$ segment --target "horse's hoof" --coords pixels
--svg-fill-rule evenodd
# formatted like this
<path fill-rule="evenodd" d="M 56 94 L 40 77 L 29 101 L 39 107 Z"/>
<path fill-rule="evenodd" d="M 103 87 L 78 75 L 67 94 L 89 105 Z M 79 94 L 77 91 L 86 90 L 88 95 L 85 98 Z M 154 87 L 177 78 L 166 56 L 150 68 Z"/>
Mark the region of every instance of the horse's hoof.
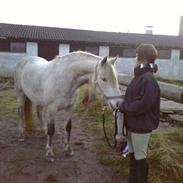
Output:
<path fill-rule="evenodd" d="M 71 151 L 69 154 L 69 156 L 72 156 L 70 157 L 74 156 L 74 151 Z"/>
<path fill-rule="evenodd" d="M 24 138 L 19 138 L 18 141 L 20 142 L 24 142 Z"/>
<path fill-rule="evenodd" d="M 20 142 L 24 142 L 25 138 L 24 140 L 24 135 L 20 135 L 18 138 L 19 143 Z"/>
<path fill-rule="evenodd" d="M 53 157 L 49 159 L 49 162 L 52 163 L 54 162 L 54 158 Z"/>
<path fill-rule="evenodd" d="M 65 155 L 69 157 L 75 156 L 74 155 L 74 151 L 72 150 L 67 150 L 66 152 L 65 150 Z"/>
<path fill-rule="evenodd" d="M 54 162 L 54 158 L 51 156 L 46 156 L 46 160 L 50 163 L 53 163 Z"/>

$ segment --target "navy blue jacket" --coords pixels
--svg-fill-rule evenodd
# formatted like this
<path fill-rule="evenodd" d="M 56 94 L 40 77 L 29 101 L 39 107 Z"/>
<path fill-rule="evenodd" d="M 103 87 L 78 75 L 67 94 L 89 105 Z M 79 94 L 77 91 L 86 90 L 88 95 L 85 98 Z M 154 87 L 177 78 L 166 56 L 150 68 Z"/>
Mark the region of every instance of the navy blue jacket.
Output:
<path fill-rule="evenodd" d="M 139 67 L 135 69 L 135 76 L 129 85 L 126 91 L 124 102 L 120 105 L 120 111 L 124 113 L 124 119 L 127 130 L 131 132 L 140 133 L 146 133 L 150 132 L 158 127 L 159 123 L 160 113 L 160 91 L 159 86 L 156 80 L 153 75 L 154 68 L 152 68 L 150 66 L 142 68 Z"/>

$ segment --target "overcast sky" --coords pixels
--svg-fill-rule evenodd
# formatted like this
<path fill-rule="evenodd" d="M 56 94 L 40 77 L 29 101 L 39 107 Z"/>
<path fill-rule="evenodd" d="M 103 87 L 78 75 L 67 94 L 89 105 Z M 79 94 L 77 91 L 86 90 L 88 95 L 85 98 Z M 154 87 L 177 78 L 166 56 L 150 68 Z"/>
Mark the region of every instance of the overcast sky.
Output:
<path fill-rule="evenodd" d="M 178 35 L 179 29 L 180 16 L 183 15 L 183 0 L 0 0 L 0 23 L 12 23 L 19 24 L 36 25 L 57 27 L 68 28 L 83 29 L 94 30 L 109 31 L 122 32 L 141 33 L 145 33 L 145 26 L 154 26 L 154 34 Z"/>

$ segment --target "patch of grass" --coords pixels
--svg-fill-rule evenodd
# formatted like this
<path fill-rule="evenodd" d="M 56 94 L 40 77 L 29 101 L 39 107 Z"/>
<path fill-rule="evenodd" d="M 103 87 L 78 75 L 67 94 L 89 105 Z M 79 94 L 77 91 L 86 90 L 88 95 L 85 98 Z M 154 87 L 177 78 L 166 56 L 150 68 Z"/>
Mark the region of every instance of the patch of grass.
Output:
<path fill-rule="evenodd" d="M 98 160 L 102 165 L 109 166 L 114 166 L 116 170 L 116 173 L 118 173 L 124 176 L 125 177 L 129 176 L 128 175 L 128 162 L 127 158 L 124 158 L 118 155 L 114 155 L 115 154 L 111 155 L 105 155 L 101 156 L 101 155 L 99 156 L 98 154 Z"/>
<path fill-rule="evenodd" d="M 89 101 L 91 102 L 87 105 L 83 105 L 82 102 L 82 101 L 84 98 L 88 93 L 90 89 L 88 85 L 84 85 L 79 91 L 79 95 L 77 101 L 75 111 L 80 114 L 81 113 L 86 115 L 89 114 L 94 114 L 95 112 L 95 116 L 98 117 L 101 114 L 102 110 L 102 103 L 101 99 L 103 99 L 99 96 L 94 96 L 95 98 L 95 100 Z M 94 115 L 89 116 L 91 117 Z M 97 119 L 99 118 L 95 118 Z"/>
<path fill-rule="evenodd" d="M 17 101 L 14 89 L 6 89 L 8 90 L 4 90 L 0 91 L 0 120 L 15 119 L 17 119 Z"/>
<path fill-rule="evenodd" d="M 170 129 L 164 133 L 166 137 L 167 138 L 172 141 L 174 141 L 178 143 L 183 143 L 183 128 L 172 128 Z"/>
<path fill-rule="evenodd" d="M 151 138 L 148 156 L 152 171 L 150 171 L 150 183 L 172 183 L 174 182 L 179 183 L 183 182 L 183 158 L 182 160 L 183 152 L 183 129 L 181 128 L 169 128 L 171 129 L 163 130 L 158 130 L 154 132 Z"/>
<path fill-rule="evenodd" d="M 150 165 L 149 178 L 149 183 L 182 183 L 183 181 L 183 136 L 183 128 L 179 127 L 172 127 L 174 128 L 163 129 L 159 129 L 153 132 L 149 143 L 148 160 Z M 116 172 L 121 174 L 125 177 L 128 173 L 128 159 L 121 156 L 117 153 L 111 150 L 106 143 L 103 133 L 102 128 L 102 119 L 101 115 L 102 111 L 102 102 L 100 97 L 97 97 L 96 100 L 85 106 L 81 105 L 82 98 L 88 89 L 86 86 L 80 90 L 80 94 L 76 109 L 78 115 L 82 115 L 90 121 L 87 125 L 87 129 L 91 129 L 91 132 L 96 139 L 95 150 L 97 153 L 98 160 L 101 164 L 109 166 L 113 166 L 116 168 Z M 113 133 L 114 127 L 112 122 L 113 118 L 112 113 L 108 108 L 107 110 L 106 117 L 107 121 L 106 122 L 107 126 L 106 128 L 111 138 Z"/>

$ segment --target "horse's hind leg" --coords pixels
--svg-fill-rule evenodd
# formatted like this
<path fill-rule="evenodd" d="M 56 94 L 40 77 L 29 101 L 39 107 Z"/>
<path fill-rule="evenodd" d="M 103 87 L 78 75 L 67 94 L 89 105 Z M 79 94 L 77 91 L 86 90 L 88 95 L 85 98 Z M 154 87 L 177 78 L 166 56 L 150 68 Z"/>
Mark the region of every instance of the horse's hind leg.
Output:
<path fill-rule="evenodd" d="M 37 105 L 36 108 L 36 110 L 37 116 L 39 120 L 41 125 L 41 130 L 42 128 L 46 135 L 47 131 L 46 132 L 47 129 L 45 123 L 43 119 L 43 109 L 45 109 L 41 106 Z"/>
<path fill-rule="evenodd" d="M 24 136 L 25 122 L 25 113 L 24 109 L 25 101 L 26 97 L 22 91 L 20 94 L 19 92 L 18 99 L 18 106 L 19 104 L 18 108 L 19 124 L 19 129 L 20 135 L 19 140 L 22 141 L 24 140 Z"/>

